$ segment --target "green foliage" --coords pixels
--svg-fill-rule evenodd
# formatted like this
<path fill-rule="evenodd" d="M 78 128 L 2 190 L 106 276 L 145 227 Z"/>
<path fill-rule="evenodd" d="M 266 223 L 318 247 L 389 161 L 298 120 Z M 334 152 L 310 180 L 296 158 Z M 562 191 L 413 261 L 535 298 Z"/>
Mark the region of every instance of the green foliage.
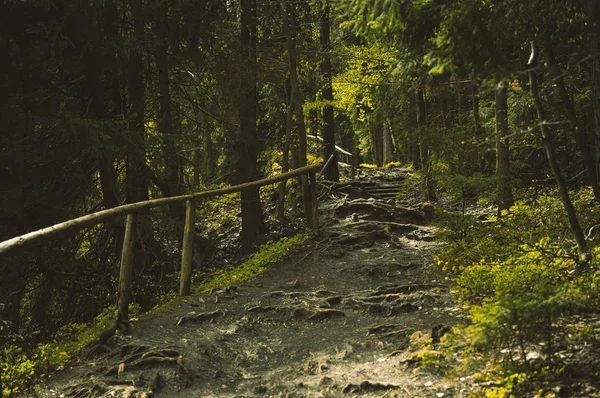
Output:
<path fill-rule="evenodd" d="M 34 380 L 47 377 L 57 370 L 63 369 L 74 361 L 79 354 L 96 339 L 99 333 L 110 325 L 113 321 L 114 308 L 109 307 L 97 316 L 91 324 L 75 323 L 67 325 L 59 329 L 51 342 L 40 344 L 28 353 L 16 345 L 10 345 L 2 348 L 3 352 L 0 361 L 0 377 L 2 377 L 3 387 L 2 396 L 7 396 L 24 391 Z M 132 303 L 129 308 L 130 314 L 136 315 L 140 309 L 138 305 Z"/>
<path fill-rule="evenodd" d="M 447 367 L 446 362 L 446 358 L 442 352 L 428 349 L 424 349 L 414 353 L 408 358 L 407 362 L 412 365 L 421 369 L 430 371 L 439 372 L 445 370 Z"/>
<path fill-rule="evenodd" d="M 35 374 L 35 363 L 23 352 L 21 348 L 14 346 L 10 346 L 6 347 L 3 347 L 2 360 L 0 363 L 0 375 L 2 376 L 3 386 L 2 396 L 9 396 L 12 394 L 23 391 L 23 385 L 27 385 Z"/>
<path fill-rule="evenodd" d="M 372 169 L 376 169 L 377 167 L 377 165 L 373 164 L 366 163 L 362 163 L 358 166 L 365 168 Z"/>
<path fill-rule="evenodd" d="M 265 272 L 274 265 L 280 262 L 289 254 L 292 249 L 299 247 L 305 244 L 313 238 L 312 233 L 304 233 L 288 238 L 283 238 L 276 242 L 270 242 L 262 245 L 259 251 L 254 254 L 246 261 L 239 266 L 221 271 L 208 280 L 204 282 L 194 289 L 197 292 L 204 291 L 212 288 L 228 286 L 246 281 L 252 279 Z"/>
<path fill-rule="evenodd" d="M 231 210 L 239 208 L 239 194 L 237 193 L 217 196 L 208 200 L 200 207 L 199 214 L 200 219 L 207 220 L 207 228 L 218 230 L 230 228 L 237 218 L 237 211 L 233 211 Z"/>
<path fill-rule="evenodd" d="M 495 183 L 495 178 L 486 176 L 484 174 L 477 172 L 469 175 L 465 175 L 451 172 L 449 167 L 441 162 L 439 162 L 434 165 L 432 172 L 440 190 L 450 199 L 462 201 L 474 202 L 476 199 L 484 203 L 489 203 L 493 200 L 493 196 Z"/>
<path fill-rule="evenodd" d="M 456 281 L 454 291 L 460 300 L 470 308 L 472 323 L 455 335 L 453 341 L 448 341 L 450 346 L 468 343 L 467 355 L 484 354 L 497 361 L 497 369 L 518 373 L 526 370 L 529 376 L 539 378 L 554 377 L 561 369 L 555 353 L 567 341 L 591 339 L 585 330 L 572 331 L 565 320 L 597 308 L 600 295 L 599 272 L 595 271 L 600 263 L 600 247 L 594 247 L 590 264 L 586 268 L 579 263 L 576 247 L 571 239 L 561 202 L 553 191 L 536 195 L 531 191 L 523 191 L 524 196 L 532 196 L 532 199 L 520 201 L 500 218 L 491 216 L 484 220 L 473 217 L 462 218 L 463 224 L 459 224 L 458 217 L 444 221 L 441 236 L 448 244 L 437 252 L 436 259 L 441 271 Z M 574 194 L 574 202 L 584 226 L 594 224 L 599 205 L 591 201 L 591 194 L 587 188 Z M 488 396 L 501 396 L 505 393 L 514 393 L 524 380 L 511 379 L 503 380 L 496 389 L 489 391 Z"/>

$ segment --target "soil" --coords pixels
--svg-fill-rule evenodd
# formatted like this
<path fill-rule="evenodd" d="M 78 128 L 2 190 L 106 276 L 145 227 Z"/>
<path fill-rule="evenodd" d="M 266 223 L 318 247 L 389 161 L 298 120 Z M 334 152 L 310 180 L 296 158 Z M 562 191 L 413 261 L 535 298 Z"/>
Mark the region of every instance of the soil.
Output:
<path fill-rule="evenodd" d="M 397 186 L 410 172 L 399 168 L 385 171 L 363 170 L 358 182 L 324 185 L 320 204 L 321 232 L 315 241 L 291 254 L 286 260 L 255 280 L 191 297 L 165 309 L 149 313 L 133 324 L 131 335 L 114 337 L 102 353 L 58 374 L 36 392 L 41 397 L 253 397 L 257 396 L 290 397 L 327 397 L 350 396 L 377 397 L 435 397 L 467 395 L 470 387 L 445 380 L 441 373 L 414 367 L 414 354 L 427 339 L 433 339 L 434 346 L 451 325 L 461 320 L 461 308 L 453 302 L 447 284 L 439 280 L 430 271 L 434 228 L 427 225 L 430 210 L 371 194 L 359 181 L 369 181 L 370 186 Z"/>

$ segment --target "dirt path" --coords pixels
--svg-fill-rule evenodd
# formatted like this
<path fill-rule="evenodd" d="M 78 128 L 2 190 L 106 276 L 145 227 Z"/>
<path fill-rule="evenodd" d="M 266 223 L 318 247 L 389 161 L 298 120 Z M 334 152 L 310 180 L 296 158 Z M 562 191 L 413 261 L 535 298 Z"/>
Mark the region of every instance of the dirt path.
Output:
<path fill-rule="evenodd" d="M 251 397 L 255 396 L 310 397 L 361 396 L 368 397 L 397 396 L 437 397 L 462 395 L 457 386 L 447 384 L 436 372 L 415 371 L 409 359 L 415 348 L 410 339 L 423 341 L 454 323 L 458 310 L 444 285 L 427 274 L 433 249 L 432 232 L 420 210 L 403 207 L 391 200 L 367 198 L 358 184 L 338 185 L 337 199 L 322 202 L 323 230 L 318 240 L 299 251 L 258 279 L 232 288 L 209 292 L 193 297 L 170 309 L 148 315 L 134 325 L 132 336 L 121 337 L 109 347 L 110 352 L 55 377 L 39 396 L 95 397 L 99 396 L 210 397 Z M 393 181 L 401 180 L 406 170 L 398 170 L 384 178 Z"/>

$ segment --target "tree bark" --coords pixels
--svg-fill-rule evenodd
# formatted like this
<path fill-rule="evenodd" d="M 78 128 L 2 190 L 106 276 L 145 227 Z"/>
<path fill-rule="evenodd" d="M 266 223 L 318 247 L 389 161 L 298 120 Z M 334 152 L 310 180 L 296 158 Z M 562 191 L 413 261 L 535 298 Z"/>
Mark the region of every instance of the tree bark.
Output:
<path fill-rule="evenodd" d="M 543 46 L 544 54 L 550 70 L 555 82 L 555 86 L 563 106 L 565 114 L 573 130 L 573 135 L 581 153 L 583 162 L 589 179 L 589 183 L 594 193 L 595 199 L 600 199 L 600 186 L 597 175 L 596 166 L 592 153 L 591 146 L 591 140 L 586 129 L 579 121 L 573 104 L 566 89 L 565 83 L 557 60 L 554 52 L 550 32 L 545 32 L 543 36 Z"/>
<path fill-rule="evenodd" d="M 546 124 L 546 117 L 544 108 L 539 97 L 537 85 L 537 76 L 535 70 L 538 59 L 538 53 L 536 44 L 533 40 L 531 43 L 531 54 L 528 65 L 529 72 L 530 92 L 532 97 L 542 133 L 542 137 L 548 160 L 558 186 L 562 202 L 569 220 L 571 230 L 577 243 L 580 254 L 583 259 L 587 260 L 588 254 L 588 250 L 586 241 L 569 194 L 565 179 L 557 162 L 550 129 Z"/>
<path fill-rule="evenodd" d="M 289 169 L 290 162 L 289 158 L 291 135 L 293 120 L 293 108 L 290 97 L 288 100 L 288 106 L 286 118 L 285 136 L 284 138 L 282 160 L 282 173 L 286 173 Z M 278 188 L 279 193 L 277 211 L 278 218 L 281 223 L 285 223 L 285 201 L 287 180 L 283 180 L 280 184 Z"/>
<path fill-rule="evenodd" d="M 84 57 L 86 61 L 85 69 L 91 101 L 89 109 L 94 119 L 100 121 L 107 121 L 113 119 L 121 109 L 120 95 L 114 94 L 120 92 L 115 53 L 108 51 L 104 54 L 96 50 L 90 52 Z M 108 209 L 120 206 L 118 177 L 115 167 L 115 160 L 116 156 L 110 145 L 102 145 L 97 148 L 96 159 L 104 208 Z M 115 40 L 118 35 L 118 28 L 116 24 L 116 5 L 111 1 L 107 1 L 102 17 L 103 26 L 96 27 L 98 46 L 103 47 L 107 46 L 106 41 Z M 124 227 L 119 223 L 108 223 L 106 227 L 112 236 L 114 247 L 114 254 L 119 257 L 124 233 Z"/>
<path fill-rule="evenodd" d="M 474 77 L 471 88 L 472 102 L 472 107 L 474 123 L 474 130 L 476 138 L 480 138 L 481 132 L 481 120 L 479 106 L 479 95 Z"/>
<path fill-rule="evenodd" d="M 509 151 L 508 139 L 507 137 L 509 132 L 508 121 L 507 90 L 505 83 L 501 82 L 496 88 L 495 95 L 496 127 L 496 159 L 497 195 L 498 215 L 504 210 L 509 209 L 514 203 L 512 192 L 512 186 L 510 176 Z"/>
<path fill-rule="evenodd" d="M 211 126 L 206 126 L 206 124 L 203 128 L 203 144 L 205 159 L 205 174 L 206 178 L 210 181 L 216 176 L 217 160 L 218 156 L 215 152 L 215 146 L 212 139 Z"/>
<path fill-rule="evenodd" d="M 374 163 L 379 167 L 383 167 L 383 148 L 382 129 L 382 125 L 378 124 L 372 127 L 370 131 L 371 135 L 371 144 L 373 159 Z"/>
<path fill-rule="evenodd" d="M 594 160 L 596 164 L 596 175 L 599 176 L 598 161 L 600 157 L 600 4 L 595 0 L 587 0 L 586 5 L 586 12 L 588 16 L 588 20 L 591 27 L 590 37 L 590 52 L 592 56 L 591 78 L 592 84 L 592 104 L 595 132 L 593 139 L 594 143 L 593 148 Z"/>
<path fill-rule="evenodd" d="M 435 193 L 435 187 L 431 172 L 431 166 L 429 154 L 429 147 L 425 136 L 427 124 L 426 109 L 426 104 L 423 89 L 419 88 L 415 90 L 415 100 L 418 136 L 421 168 L 423 172 L 427 200 L 431 202 L 437 201 L 437 197 Z"/>
<path fill-rule="evenodd" d="M 258 165 L 259 146 L 257 132 L 258 91 L 257 50 L 257 5 L 256 0 L 241 0 L 241 58 L 240 107 L 240 134 L 238 146 L 238 169 L 241 183 L 257 180 L 259 176 Z M 252 247 L 260 233 L 263 225 L 263 219 L 258 186 L 242 190 L 241 195 L 242 230 L 241 236 L 244 249 L 248 250 Z"/>
<path fill-rule="evenodd" d="M 129 110 L 128 115 L 129 121 L 130 141 L 127 147 L 126 178 L 126 200 L 130 203 L 148 200 L 149 175 L 146 170 L 146 162 L 145 129 L 144 125 L 145 115 L 145 94 L 144 71 L 142 53 L 139 47 L 144 39 L 144 21 L 142 17 L 142 5 L 141 0 L 129 0 L 133 25 L 133 36 L 137 44 L 131 48 L 128 63 L 128 86 Z"/>
<path fill-rule="evenodd" d="M 155 29 L 156 37 L 158 43 L 155 54 L 158 76 L 159 100 L 159 112 L 157 116 L 159 134 L 161 135 L 163 146 L 163 154 L 165 165 L 165 186 L 168 187 L 168 192 L 164 192 L 165 196 L 177 196 L 181 194 L 181 182 L 180 173 L 181 163 L 177 145 L 177 135 L 174 127 L 170 88 L 169 73 L 169 62 L 168 58 L 169 48 L 167 41 L 168 37 L 166 16 L 168 10 L 163 10 L 157 17 Z M 174 204 L 170 206 L 171 216 L 178 221 L 182 221 L 184 216 L 184 207 L 180 204 Z"/>
<path fill-rule="evenodd" d="M 394 147 L 392 137 L 392 133 L 390 125 L 387 121 L 383 125 L 382 135 L 383 145 L 383 163 L 384 165 L 394 161 Z"/>
<path fill-rule="evenodd" d="M 333 101 L 332 78 L 332 72 L 330 50 L 330 7 L 329 0 L 323 0 L 320 25 L 320 38 L 321 52 L 323 56 L 321 65 L 321 69 L 323 100 L 329 103 L 323 107 L 323 129 L 322 136 L 323 140 L 324 160 L 327 161 L 332 155 L 334 156 L 324 173 L 325 179 L 331 181 L 339 181 L 339 174 L 338 161 L 335 146 L 334 111 L 331 104 Z"/>
<path fill-rule="evenodd" d="M 127 89 L 129 102 L 127 115 L 129 122 L 129 140 L 126 150 L 126 172 L 125 187 L 127 204 L 149 200 L 149 187 L 150 175 L 146 161 L 145 116 L 145 89 L 143 55 L 141 48 L 142 44 L 145 40 L 144 28 L 145 22 L 143 17 L 142 0 L 129 0 L 133 30 L 132 35 L 136 45 L 131 45 L 127 68 L 128 82 Z M 134 244 L 134 258 L 136 269 L 140 270 L 144 268 L 146 264 L 151 264 L 153 260 L 151 248 L 155 247 L 155 243 L 150 218 L 147 210 L 140 213 L 136 230 L 137 234 Z"/>
<path fill-rule="evenodd" d="M 303 112 L 301 94 L 299 88 L 297 69 L 296 30 L 295 10 L 293 5 L 288 4 L 287 0 L 282 1 L 283 29 L 286 40 L 288 55 L 291 89 L 291 102 L 295 111 L 297 131 L 297 145 L 298 167 L 303 167 L 307 165 L 306 127 Z M 303 206 L 305 217 L 310 218 L 311 212 L 311 201 L 309 189 L 308 176 L 301 176 Z"/>

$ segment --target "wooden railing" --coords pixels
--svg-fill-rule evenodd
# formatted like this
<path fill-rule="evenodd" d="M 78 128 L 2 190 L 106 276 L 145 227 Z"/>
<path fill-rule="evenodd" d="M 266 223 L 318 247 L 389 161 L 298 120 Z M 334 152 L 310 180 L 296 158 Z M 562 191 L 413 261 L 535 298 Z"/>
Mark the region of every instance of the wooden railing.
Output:
<path fill-rule="evenodd" d="M 356 172 L 357 163 L 357 155 L 351 153 L 336 145 L 335 146 L 335 151 L 346 163 L 350 164 L 351 168 L 351 179 L 354 180 Z M 321 143 L 325 143 L 322 137 L 314 135 L 307 135 L 307 138 L 316 142 Z M 323 168 L 323 170 L 326 169 L 328 164 L 331 159 L 331 157 L 327 162 Z"/>
<path fill-rule="evenodd" d="M 117 311 L 119 317 L 117 323 L 128 321 L 128 307 L 130 298 L 133 273 L 133 239 L 137 213 L 154 208 L 180 202 L 186 202 L 186 212 L 182 252 L 179 295 L 185 296 L 190 294 L 192 270 L 192 259 L 196 200 L 238 192 L 248 188 L 269 185 L 300 176 L 309 176 L 309 191 L 302 194 L 308 196 L 310 201 L 309 214 L 305 214 L 311 229 L 318 230 L 316 179 L 316 173 L 322 168 L 323 164 L 316 164 L 304 167 L 273 177 L 220 189 L 199 192 L 186 195 L 162 198 L 129 204 L 93 213 L 7 240 L 0 243 L 0 254 L 5 254 L 31 244 L 44 242 L 65 234 L 74 233 L 86 228 L 121 217 L 126 216 L 125 233 L 121 255 Z"/>

